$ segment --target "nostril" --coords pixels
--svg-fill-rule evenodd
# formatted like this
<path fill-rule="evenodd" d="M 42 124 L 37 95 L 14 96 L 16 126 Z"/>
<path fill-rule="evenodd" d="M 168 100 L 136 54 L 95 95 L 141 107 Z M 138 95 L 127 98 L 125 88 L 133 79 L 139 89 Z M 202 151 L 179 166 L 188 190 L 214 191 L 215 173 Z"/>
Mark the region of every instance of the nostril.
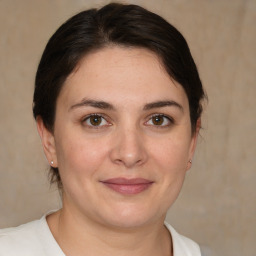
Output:
<path fill-rule="evenodd" d="M 119 165 L 123 165 L 129 168 L 135 166 L 135 165 L 139 165 L 143 163 L 143 159 L 137 159 L 131 158 L 127 157 L 129 158 L 124 158 L 120 159 L 118 158 L 114 160 L 115 163 Z"/>
<path fill-rule="evenodd" d="M 121 129 L 121 127 L 118 134 L 115 134 L 114 143 L 111 149 L 110 155 L 111 161 L 115 163 L 120 165 L 121 164 L 128 168 L 132 167 L 136 165 L 140 165 L 147 160 L 147 151 L 145 146 L 145 142 L 140 135 L 138 130 L 133 127 L 133 129 L 125 127 L 125 128 Z"/>
<path fill-rule="evenodd" d="M 113 149 L 110 155 L 111 160 L 116 164 L 121 164 L 129 168 L 134 166 L 136 165 L 140 165 L 144 162 L 146 161 L 147 157 L 146 157 L 147 155 L 145 149 L 142 149 L 142 148 L 135 151 L 133 151 L 133 153 L 125 151 L 124 149 L 122 150 Z"/>

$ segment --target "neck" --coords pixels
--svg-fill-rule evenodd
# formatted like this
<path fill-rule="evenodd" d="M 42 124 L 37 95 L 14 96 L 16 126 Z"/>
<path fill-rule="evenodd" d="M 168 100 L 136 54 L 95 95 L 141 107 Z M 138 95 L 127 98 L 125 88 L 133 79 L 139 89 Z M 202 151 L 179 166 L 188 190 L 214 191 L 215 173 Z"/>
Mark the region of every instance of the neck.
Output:
<path fill-rule="evenodd" d="M 79 215 L 64 208 L 47 218 L 49 226 L 57 242 L 65 254 L 71 256 L 75 255 L 80 256 L 88 255 L 113 256 L 120 255 L 124 256 L 128 255 L 139 256 L 146 255 L 151 256 L 155 255 L 168 256 L 172 256 L 171 237 L 168 230 L 165 227 L 162 220 L 158 222 L 132 228 L 123 228 L 106 226 Z"/>

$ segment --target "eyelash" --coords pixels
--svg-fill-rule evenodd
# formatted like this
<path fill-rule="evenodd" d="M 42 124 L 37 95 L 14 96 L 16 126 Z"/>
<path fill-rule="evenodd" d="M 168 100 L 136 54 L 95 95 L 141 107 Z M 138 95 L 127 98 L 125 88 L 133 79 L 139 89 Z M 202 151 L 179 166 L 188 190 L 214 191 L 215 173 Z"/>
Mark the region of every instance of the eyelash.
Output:
<path fill-rule="evenodd" d="M 99 129 L 107 126 L 111 126 L 112 125 L 108 120 L 103 114 L 99 114 L 93 113 L 95 114 L 90 114 L 84 117 L 82 121 L 82 123 L 86 123 L 84 124 L 89 128 Z M 148 126 L 152 126 L 156 128 L 165 128 L 170 126 L 175 123 L 174 122 L 173 118 L 170 117 L 165 115 L 166 114 L 152 114 L 144 124 Z M 163 123 L 167 122 L 169 123 L 162 125 L 161 123 L 160 125 L 154 124 L 147 124 L 151 121 L 152 123 L 153 118 L 164 118 Z M 101 120 L 101 121 L 99 125 L 93 125 L 90 121 L 90 124 L 87 123 L 88 120 L 93 117 L 102 119 Z M 102 124 L 102 120 L 104 120 L 103 122 L 105 122 L 107 123 L 102 125 Z"/>
<path fill-rule="evenodd" d="M 82 123 L 85 123 L 85 125 L 89 128 L 98 129 L 106 126 L 110 126 L 111 124 L 103 114 L 99 114 L 93 113 L 95 114 L 90 114 L 86 116 L 83 118 Z M 94 117 L 97 118 L 102 118 L 100 119 L 103 120 L 107 123 L 102 125 L 101 125 L 102 121 L 101 120 L 101 123 L 99 125 L 87 124 L 86 122 L 89 120 L 91 120 L 89 119 Z"/>
<path fill-rule="evenodd" d="M 154 114 L 150 116 L 148 121 L 144 124 L 147 124 L 150 120 L 152 123 L 153 118 L 156 117 L 164 118 L 164 121 L 162 122 L 168 122 L 168 124 L 161 125 L 151 124 L 149 125 L 152 126 L 155 128 L 165 128 L 170 126 L 175 123 L 174 122 L 173 118 L 164 114 Z"/>

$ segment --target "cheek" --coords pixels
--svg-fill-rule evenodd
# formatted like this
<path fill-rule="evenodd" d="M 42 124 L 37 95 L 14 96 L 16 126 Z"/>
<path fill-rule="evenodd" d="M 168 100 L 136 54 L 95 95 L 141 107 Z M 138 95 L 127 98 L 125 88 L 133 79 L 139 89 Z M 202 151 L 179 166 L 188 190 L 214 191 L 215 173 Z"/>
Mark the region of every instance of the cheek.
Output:
<path fill-rule="evenodd" d="M 166 170 L 171 170 L 175 171 L 177 168 L 177 172 L 178 171 L 186 167 L 189 153 L 189 141 L 184 141 L 184 137 L 183 139 L 178 138 L 170 138 L 166 139 L 160 143 L 156 143 L 159 145 L 158 146 L 151 147 L 153 148 L 152 155 L 154 155 L 154 158 L 157 159 L 158 164 L 164 167 L 163 169 Z"/>
<path fill-rule="evenodd" d="M 104 160 L 107 150 L 103 143 L 100 146 L 96 141 L 88 139 L 84 140 L 80 138 L 73 137 L 69 139 L 61 140 L 61 143 L 57 143 L 56 147 L 59 166 L 60 173 L 63 175 L 65 173 L 66 175 L 73 176 L 76 174 L 79 176 L 84 175 L 93 175 L 94 173 L 102 163 Z"/>
<path fill-rule="evenodd" d="M 166 212 L 174 202 L 178 196 L 183 184 L 186 172 L 187 162 L 189 143 L 184 143 L 184 141 L 174 137 L 171 137 L 164 140 L 158 140 L 158 142 L 151 146 L 150 159 L 149 166 L 154 167 L 155 172 L 154 173 L 157 182 L 158 188 L 156 195 L 156 200 L 159 201 L 159 204 L 162 209 L 159 209 L 159 212 Z"/>

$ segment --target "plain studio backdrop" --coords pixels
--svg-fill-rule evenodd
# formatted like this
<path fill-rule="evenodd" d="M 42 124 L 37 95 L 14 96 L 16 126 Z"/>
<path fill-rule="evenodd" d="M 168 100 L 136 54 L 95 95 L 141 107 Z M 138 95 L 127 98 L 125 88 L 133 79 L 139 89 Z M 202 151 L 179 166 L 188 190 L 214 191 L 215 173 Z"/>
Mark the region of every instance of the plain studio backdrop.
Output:
<path fill-rule="evenodd" d="M 168 213 L 167 220 L 181 233 L 195 240 L 202 246 L 204 255 L 249 256 L 256 256 L 256 158 L 256 75 L 256 0 L 250 0 L 139 0 L 133 0 L 125 2 L 139 4 L 161 15 L 180 30 L 187 40 L 193 55 L 209 98 L 203 118 L 203 126 L 192 168 L 187 175 L 183 189 L 178 199 Z M 42 150 L 32 115 L 32 101 L 35 72 L 46 43 L 55 30 L 69 17 L 86 8 L 99 7 L 111 1 L 67 0 L 0 0 L 0 169 L 0 228 L 18 225 L 39 218 L 49 210 L 60 207 L 60 201 L 57 189 L 53 185 L 51 189 L 47 179 L 47 163 Z"/>

